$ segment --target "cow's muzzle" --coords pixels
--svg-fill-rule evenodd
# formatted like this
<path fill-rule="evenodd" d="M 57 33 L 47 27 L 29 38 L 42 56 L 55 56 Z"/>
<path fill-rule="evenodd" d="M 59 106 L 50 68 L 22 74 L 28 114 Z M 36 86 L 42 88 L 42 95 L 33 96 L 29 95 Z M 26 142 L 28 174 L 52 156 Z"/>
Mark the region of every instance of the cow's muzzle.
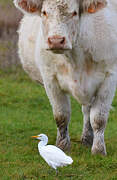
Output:
<path fill-rule="evenodd" d="M 55 50 L 64 49 L 64 47 L 66 42 L 66 38 L 61 36 L 56 35 L 54 36 L 48 37 L 48 44 L 49 48 Z"/>

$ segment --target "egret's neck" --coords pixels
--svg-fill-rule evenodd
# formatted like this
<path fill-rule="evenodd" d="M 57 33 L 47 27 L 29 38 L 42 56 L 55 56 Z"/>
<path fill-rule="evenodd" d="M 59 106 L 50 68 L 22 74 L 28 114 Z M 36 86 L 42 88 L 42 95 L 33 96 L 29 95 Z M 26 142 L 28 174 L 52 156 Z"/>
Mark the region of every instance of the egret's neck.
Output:
<path fill-rule="evenodd" d="M 49 140 L 44 140 L 46 141 L 40 141 L 38 144 L 38 148 L 40 148 L 46 145 L 47 145 L 48 141 Z"/>

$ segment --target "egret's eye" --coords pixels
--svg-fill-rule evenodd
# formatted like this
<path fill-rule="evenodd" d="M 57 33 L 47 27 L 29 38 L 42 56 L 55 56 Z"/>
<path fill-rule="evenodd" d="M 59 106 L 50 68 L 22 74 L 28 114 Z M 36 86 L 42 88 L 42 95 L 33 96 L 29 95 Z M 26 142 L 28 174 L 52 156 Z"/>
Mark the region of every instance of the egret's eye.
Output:
<path fill-rule="evenodd" d="M 77 12 L 75 10 L 72 14 L 73 18 L 75 16 L 77 16 Z"/>
<path fill-rule="evenodd" d="M 44 11 L 42 12 L 43 16 L 47 16 L 47 15 L 46 11 Z"/>

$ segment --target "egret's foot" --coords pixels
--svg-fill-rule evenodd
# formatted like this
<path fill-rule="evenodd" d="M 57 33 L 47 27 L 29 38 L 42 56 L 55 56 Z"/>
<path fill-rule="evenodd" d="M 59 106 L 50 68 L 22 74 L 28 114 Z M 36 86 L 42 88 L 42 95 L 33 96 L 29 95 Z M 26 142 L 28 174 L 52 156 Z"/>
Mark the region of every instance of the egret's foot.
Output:
<path fill-rule="evenodd" d="M 88 135 L 84 134 L 82 135 L 81 139 L 81 143 L 86 146 L 88 147 L 92 146 L 93 142 L 93 132 L 89 133 Z"/>
<path fill-rule="evenodd" d="M 56 176 L 58 176 L 58 170 L 56 168 Z"/>
<path fill-rule="evenodd" d="M 58 138 L 57 136 L 56 146 L 64 151 L 68 151 L 69 153 L 70 149 L 70 140 L 69 136 L 68 136 L 64 138 L 63 138 L 59 136 Z"/>
<path fill-rule="evenodd" d="M 98 143 L 97 145 L 93 145 L 92 148 L 92 153 L 93 155 L 100 154 L 104 156 L 108 155 L 107 154 L 106 151 L 105 144 L 100 144 Z"/>

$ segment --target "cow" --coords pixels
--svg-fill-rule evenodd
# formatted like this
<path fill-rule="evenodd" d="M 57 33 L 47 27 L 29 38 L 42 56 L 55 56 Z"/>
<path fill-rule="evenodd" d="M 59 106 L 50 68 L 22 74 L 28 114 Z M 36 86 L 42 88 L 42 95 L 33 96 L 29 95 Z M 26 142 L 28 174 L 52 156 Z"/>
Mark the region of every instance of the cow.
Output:
<path fill-rule="evenodd" d="M 70 108 L 70 100 L 69 95 L 71 94 L 82 106 L 82 110 L 84 118 L 83 129 L 81 139 L 82 144 L 88 146 L 92 146 L 91 150 L 92 154 L 97 154 L 106 155 L 106 148 L 104 140 L 104 132 L 112 102 L 115 94 L 117 81 L 117 4 L 116 0 L 14 0 L 15 6 L 21 10 L 24 14 L 24 16 L 20 24 L 19 31 L 19 39 L 18 43 L 20 59 L 24 69 L 29 75 L 33 79 L 43 84 L 52 107 L 54 118 L 56 120 L 57 128 L 57 136 L 56 145 L 64 151 L 69 150 L 70 146 L 69 127 L 71 109 Z"/>

